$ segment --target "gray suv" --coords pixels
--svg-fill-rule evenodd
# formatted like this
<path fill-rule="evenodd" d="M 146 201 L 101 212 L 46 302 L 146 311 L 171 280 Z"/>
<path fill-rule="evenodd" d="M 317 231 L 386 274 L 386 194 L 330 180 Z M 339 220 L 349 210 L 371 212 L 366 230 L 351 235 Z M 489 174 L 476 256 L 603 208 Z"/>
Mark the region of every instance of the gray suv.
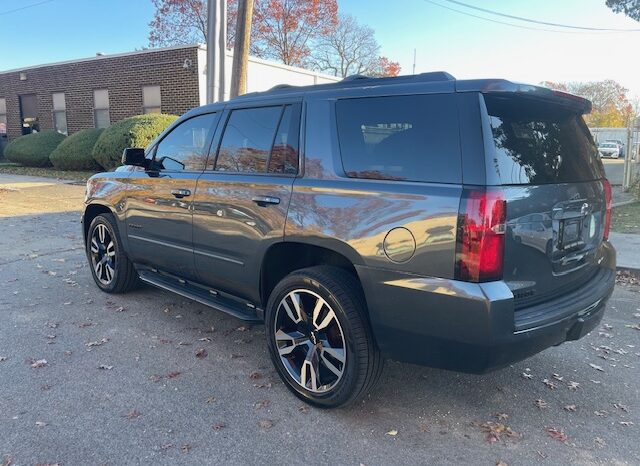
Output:
<path fill-rule="evenodd" d="M 551 346 L 580 338 L 598 325 L 615 282 L 615 252 L 608 240 L 612 193 L 593 139 L 581 116 L 590 111 L 591 102 L 569 94 L 503 80 L 457 80 L 443 71 L 405 77 L 373 79 L 356 76 L 334 84 L 305 87 L 282 87 L 191 110 L 176 121 L 145 149 L 125 149 L 122 168 L 89 179 L 82 227 L 94 281 L 104 292 L 123 293 L 142 282 L 179 294 L 246 321 L 264 322 L 270 355 L 282 380 L 298 397 L 317 406 L 334 407 L 354 401 L 369 391 L 380 377 L 384 358 L 479 374 L 528 357 Z"/>

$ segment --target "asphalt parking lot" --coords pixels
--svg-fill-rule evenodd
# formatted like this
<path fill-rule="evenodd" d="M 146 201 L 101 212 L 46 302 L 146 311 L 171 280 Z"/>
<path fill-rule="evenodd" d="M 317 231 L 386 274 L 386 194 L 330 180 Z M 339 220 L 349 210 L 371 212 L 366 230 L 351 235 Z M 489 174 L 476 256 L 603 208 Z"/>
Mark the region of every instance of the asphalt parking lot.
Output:
<path fill-rule="evenodd" d="M 6 464 L 263 464 L 267 462 L 294 464 L 475 464 L 640 464 L 640 286 L 617 285 L 601 327 L 582 340 L 553 348 L 516 365 L 484 376 L 466 375 L 392 362 L 388 362 L 379 386 L 364 402 L 346 409 L 327 411 L 306 407 L 279 382 L 266 352 L 262 326 L 250 326 L 180 297 L 147 287 L 121 297 L 103 294 L 93 284 L 85 260 L 79 222 L 83 186 L 12 183 L 6 178 L 0 180 L 0 460 Z"/>

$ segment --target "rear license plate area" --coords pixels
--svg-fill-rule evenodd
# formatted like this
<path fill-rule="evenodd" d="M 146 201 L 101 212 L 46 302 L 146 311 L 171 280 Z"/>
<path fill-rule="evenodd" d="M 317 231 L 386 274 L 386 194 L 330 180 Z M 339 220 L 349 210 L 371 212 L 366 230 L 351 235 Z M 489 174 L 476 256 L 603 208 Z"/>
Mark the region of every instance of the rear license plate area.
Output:
<path fill-rule="evenodd" d="M 582 243 L 582 218 L 562 219 L 559 224 L 559 235 L 558 248 L 562 250 L 574 247 Z"/>

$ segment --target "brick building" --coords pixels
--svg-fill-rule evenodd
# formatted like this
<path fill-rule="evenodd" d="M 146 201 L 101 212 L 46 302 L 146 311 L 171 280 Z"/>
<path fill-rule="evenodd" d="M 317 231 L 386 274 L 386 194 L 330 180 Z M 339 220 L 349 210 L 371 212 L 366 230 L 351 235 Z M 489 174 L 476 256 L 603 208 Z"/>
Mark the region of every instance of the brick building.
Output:
<path fill-rule="evenodd" d="M 191 108 L 204 104 L 206 97 L 206 47 L 196 44 L 110 55 L 99 55 L 89 58 L 36 66 L 0 72 L 0 137 L 5 141 L 33 131 L 56 130 L 67 135 L 86 128 L 104 127 L 119 120 L 142 113 L 159 112 L 180 115 Z M 303 85 L 335 81 L 336 78 L 251 57 L 248 66 L 247 88 L 249 92 L 265 90 L 277 84 Z M 226 72 L 230 74 L 232 54 L 227 51 Z M 227 96 L 230 79 L 227 79 Z"/>

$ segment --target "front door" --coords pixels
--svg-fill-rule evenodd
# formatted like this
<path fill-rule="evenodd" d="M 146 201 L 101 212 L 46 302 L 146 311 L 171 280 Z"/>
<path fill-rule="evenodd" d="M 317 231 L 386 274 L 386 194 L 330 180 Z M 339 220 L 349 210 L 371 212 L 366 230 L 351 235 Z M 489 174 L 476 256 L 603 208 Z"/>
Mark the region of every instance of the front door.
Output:
<path fill-rule="evenodd" d="M 165 272 L 189 279 L 195 279 L 192 236 L 192 213 L 191 209 L 198 177 L 202 173 L 208 150 L 218 117 L 217 113 L 209 113 L 190 118 L 177 125 L 149 150 L 151 161 L 149 169 L 134 172 L 130 178 L 127 194 L 126 217 L 129 254 L 133 262 L 149 266 Z"/>
<path fill-rule="evenodd" d="M 199 179 L 193 207 L 195 265 L 200 281 L 214 288 L 254 302 L 259 300 L 260 263 L 268 247 L 283 240 L 285 222 L 294 178 L 298 172 L 298 151 L 300 112 L 300 103 L 284 103 L 252 108 L 232 108 L 225 113 L 226 122 L 217 150 L 213 150 L 206 170 Z"/>

